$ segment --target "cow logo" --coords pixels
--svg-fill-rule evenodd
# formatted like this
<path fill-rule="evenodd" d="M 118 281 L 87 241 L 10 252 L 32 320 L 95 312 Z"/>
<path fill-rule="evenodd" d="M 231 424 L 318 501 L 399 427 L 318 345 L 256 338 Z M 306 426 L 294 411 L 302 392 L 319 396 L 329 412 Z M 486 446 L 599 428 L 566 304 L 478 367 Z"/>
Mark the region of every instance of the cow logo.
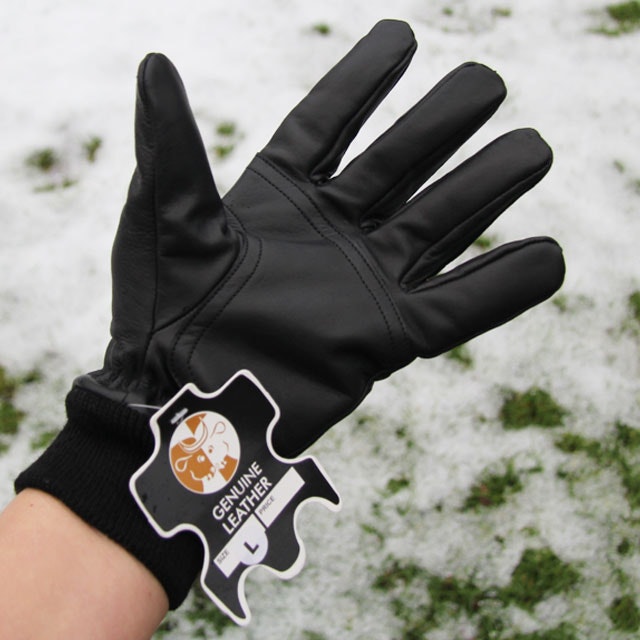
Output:
<path fill-rule="evenodd" d="M 199 494 L 211 494 L 224 488 L 232 479 L 238 466 L 240 455 L 240 445 L 237 433 L 231 423 L 220 414 L 208 410 L 189 415 L 176 428 L 171 438 L 169 451 L 171 468 L 175 477 L 186 489 Z"/>

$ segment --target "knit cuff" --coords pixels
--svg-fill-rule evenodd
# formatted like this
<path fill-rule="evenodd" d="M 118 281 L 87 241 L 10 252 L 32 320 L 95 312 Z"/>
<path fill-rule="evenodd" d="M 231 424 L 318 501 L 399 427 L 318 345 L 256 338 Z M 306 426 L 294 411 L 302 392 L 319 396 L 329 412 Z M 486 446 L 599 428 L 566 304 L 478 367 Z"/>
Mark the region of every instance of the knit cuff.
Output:
<path fill-rule="evenodd" d="M 171 609 L 177 608 L 185 599 L 194 580 L 202 567 L 203 557 L 202 544 L 196 536 L 188 532 L 182 532 L 168 539 L 161 538 L 153 529 L 135 502 L 129 490 L 129 478 L 152 455 L 154 444 L 148 418 L 140 413 L 83 389 L 74 388 L 66 398 L 68 422 L 56 439 L 40 458 L 18 476 L 15 482 L 16 493 L 28 488 L 39 489 L 56 497 L 90 525 L 104 533 L 141 561 L 157 578 L 166 591 Z"/>

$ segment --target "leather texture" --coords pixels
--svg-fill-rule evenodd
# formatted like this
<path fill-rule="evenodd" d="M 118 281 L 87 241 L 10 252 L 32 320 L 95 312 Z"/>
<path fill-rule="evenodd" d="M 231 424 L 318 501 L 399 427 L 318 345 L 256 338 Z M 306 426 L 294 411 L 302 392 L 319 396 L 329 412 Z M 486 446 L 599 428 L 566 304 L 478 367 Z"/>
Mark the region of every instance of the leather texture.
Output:
<path fill-rule="evenodd" d="M 137 164 L 113 249 L 113 321 L 103 369 L 78 379 L 75 384 L 125 404 L 162 404 L 188 381 L 206 392 L 216 389 L 241 368 L 252 370 L 279 405 L 282 416 L 273 436 L 277 452 L 288 457 L 299 453 L 360 403 L 375 382 L 419 357 L 433 357 L 507 321 L 552 295 L 563 281 L 564 265 L 560 246 L 550 238 L 531 238 L 507 244 L 442 273 L 500 214 L 541 179 L 552 165 L 552 151 L 533 129 L 510 131 L 436 181 L 414 194 L 496 110 L 507 94 L 499 75 L 481 64 L 467 63 L 452 71 L 372 145 L 336 175 L 336 168 L 360 127 L 406 70 L 416 46 L 410 27 L 401 21 L 381 21 L 312 90 L 292 112 L 223 200 L 217 193 L 204 147 L 178 73 L 166 57 L 152 53 L 140 64 L 135 126 Z"/>

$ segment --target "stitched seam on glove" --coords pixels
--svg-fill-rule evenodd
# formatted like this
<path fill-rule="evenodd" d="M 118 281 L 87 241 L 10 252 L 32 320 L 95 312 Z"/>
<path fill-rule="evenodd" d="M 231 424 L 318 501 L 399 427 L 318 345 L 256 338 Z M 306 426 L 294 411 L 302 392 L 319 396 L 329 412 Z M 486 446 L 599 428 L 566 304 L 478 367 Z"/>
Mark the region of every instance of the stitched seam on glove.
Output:
<path fill-rule="evenodd" d="M 382 279 L 367 258 L 349 236 L 337 228 L 324 214 L 312 198 L 274 164 L 267 158 L 258 153 L 261 159 L 299 192 L 311 205 L 328 226 L 332 228 L 339 237 L 349 244 L 352 249 L 359 255 L 362 261 L 366 266 L 384 294 L 401 328 L 405 348 L 408 352 L 410 347 L 405 324 L 397 308 Z M 275 184 L 254 168 L 249 168 L 286 198 L 299 212 L 311 227 L 323 238 L 334 244 L 347 260 L 374 301 L 384 320 L 392 346 L 396 342 L 388 319 L 381 304 L 373 291 L 367 283 L 365 278 L 351 258 L 337 242 L 323 234 L 313 222 L 295 202 Z"/>
<path fill-rule="evenodd" d="M 258 255 L 255 263 L 251 271 L 245 279 L 241 286 L 237 288 L 233 294 L 218 310 L 213 317 L 202 329 L 197 336 L 188 354 L 187 363 L 190 379 L 193 380 L 195 376 L 191 363 L 194 354 L 200 342 L 215 323 L 218 318 L 232 301 L 237 297 L 253 278 L 261 262 L 263 249 L 262 241 L 257 237 L 258 247 Z M 174 346 L 172 350 L 172 361 L 178 343 L 180 339 L 185 332 L 190 323 L 187 323 L 178 334 L 174 342 Z M 215 290 L 194 314 L 193 320 L 202 312 L 209 302 L 215 295 Z M 229 276 L 229 278 L 238 271 L 240 265 L 246 257 L 248 251 L 244 251 L 246 252 L 238 265 Z"/>

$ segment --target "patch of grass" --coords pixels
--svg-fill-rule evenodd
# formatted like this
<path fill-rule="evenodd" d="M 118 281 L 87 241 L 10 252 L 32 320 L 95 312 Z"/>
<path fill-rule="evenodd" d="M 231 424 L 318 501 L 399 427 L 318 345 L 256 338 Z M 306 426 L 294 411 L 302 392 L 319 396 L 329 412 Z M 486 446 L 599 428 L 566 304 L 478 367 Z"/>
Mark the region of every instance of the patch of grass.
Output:
<path fill-rule="evenodd" d="M 430 576 L 427 570 L 412 562 L 408 561 L 403 563 L 396 559 L 388 558 L 384 570 L 375 579 L 372 586 L 375 589 L 383 591 L 390 591 L 399 586 L 406 586 L 411 585 L 416 579 L 425 580 Z"/>
<path fill-rule="evenodd" d="M 507 7 L 495 7 L 491 9 L 491 13 L 494 17 L 505 18 L 512 16 L 512 9 Z"/>
<path fill-rule="evenodd" d="M 640 323 L 640 291 L 635 291 L 630 294 L 628 300 L 628 304 L 631 314 L 633 318 L 636 322 Z"/>
<path fill-rule="evenodd" d="M 215 154 L 218 158 L 223 159 L 230 155 L 236 146 L 233 144 L 223 145 L 225 144 L 217 144 L 219 145 L 214 145 L 213 150 Z"/>
<path fill-rule="evenodd" d="M 632 545 L 628 538 L 625 538 L 617 545 L 616 550 L 619 555 L 624 556 L 629 555 L 633 550 Z"/>
<path fill-rule="evenodd" d="M 231 136 L 235 135 L 236 131 L 236 126 L 235 122 L 231 121 L 224 121 L 219 123 L 216 129 L 216 133 L 220 136 Z"/>
<path fill-rule="evenodd" d="M 482 250 L 487 250 L 491 248 L 495 243 L 495 239 L 491 236 L 484 234 L 476 239 L 473 243 L 473 247 L 474 246 Z"/>
<path fill-rule="evenodd" d="M 14 435 L 18 432 L 18 427 L 21 421 L 26 416 L 23 412 L 15 408 L 12 403 L 4 400 L 0 401 L 0 435 Z"/>
<path fill-rule="evenodd" d="M 487 614 L 483 614 L 480 618 L 476 627 L 476 635 L 473 640 L 499 640 L 502 636 L 505 626 L 504 620 L 494 612 Z"/>
<path fill-rule="evenodd" d="M 617 421 L 615 425 L 616 433 L 616 440 L 619 445 L 630 450 L 634 450 L 640 447 L 640 430 L 631 427 L 619 421 Z"/>
<path fill-rule="evenodd" d="M 72 179 L 68 178 L 64 178 L 58 182 L 50 182 L 35 188 L 34 191 L 37 193 L 42 193 L 51 192 L 56 190 L 60 188 L 65 189 L 75 185 L 79 181 Z"/>
<path fill-rule="evenodd" d="M 324 634 L 320 633 L 310 630 L 302 630 L 302 640 L 327 640 L 327 638 Z"/>
<path fill-rule="evenodd" d="M 8 443 L 6 437 L 15 435 L 25 414 L 14 406 L 14 397 L 18 389 L 23 385 L 39 381 L 42 377 L 40 372 L 35 370 L 21 377 L 16 378 L 9 375 L 4 367 L 0 366 L 0 453 L 4 451 L 8 448 Z"/>
<path fill-rule="evenodd" d="M 32 439 L 30 443 L 31 449 L 34 450 L 44 449 L 48 447 L 59 433 L 59 429 L 54 429 L 52 430 L 47 430 L 42 432 Z"/>
<path fill-rule="evenodd" d="M 607 611 L 609 617 L 615 629 L 622 631 L 637 631 L 640 627 L 640 611 L 637 606 L 633 597 L 629 595 L 625 595 L 615 599 L 610 605 Z"/>
<path fill-rule="evenodd" d="M 211 148 L 212 153 L 219 159 L 225 159 L 234 151 L 238 142 L 242 137 L 235 122 L 231 120 L 225 120 L 218 123 L 216 130 L 217 142 Z"/>
<path fill-rule="evenodd" d="M 456 617 L 464 613 L 470 618 L 477 615 L 483 603 L 493 598 L 492 592 L 481 588 L 473 579 L 460 579 L 454 576 L 440 576 L 432 574 L 422 567 L 411 561 L 402 562 L 396 559 L 389 558 L 383 570 L 373 582 L 373 588 L 388 593 L 392 596 L 390 602 L 394 616 L 402 623 L 402 640 L 423 640 L 429 631 L 437 627 L 440 622 L 452 616 Z"/>
<path fill-rule="evenodd" d="M 431 576 L 428 581 L 428 589 L 435 617 L 444 608 L 448 605 L 452 605 L 457 609 L 464 611 L 470 616 L 478 611 L 480 603 L 487 598 L 487 591 L 480 588 L 472 579 L 460 580 L 453 576 L 448 576 L 444 578 L 437 576 Z"/>
<path fill-rule="evenodd" d="M 7 400 L 11 400 L 13 397 L 19 385 L 19 380 L 8 375 L 5 368 L 0 365 L 0 399 Z"/>
<path fill-rule="evenodd" d="M 403 640 L 423 640 L 444 621 L 463 616 L 476 626 L 475 640 L 577 640 L 575 629 L 571 625 L 564 623 L 552 629 L 527 634 L 505 635 L 506 630 L 504 613 L 507 607 L 514 605 L 531 612 L 537 604 L 551 595 L 567 592 L 576 584 L 580 577 L 579 573 L 570 565 L 561 561 L 549 548 L 525 550 L 506 587 L 491 586 L 483 588 L 472 578 L 461 578 L 454 576 L 439 576 L 434 574 L 412 561 L 402 561 L 391 557 L 387 559 L 381 573 L 377 576 L 372 585 L 374 589 L 389 594 L 391 610 L 402 626 L 399 638 Z"/>
<path fill-rule="evenodd" d="M 375 415 L 364 411 L 356 410 L 353 415 L 355 422 L 355 427 L 368 429 L 375 428 L 377 424 L 379 418 Z"/>
<path fill-rule="evenodd" d="M 86 158 L 90 163 L 94 163 L 96 159 L 97 151 L 101 148 L 103 141 L 99 136 L 93 136 L 86 140 L 83 144 L 83 150 Z"/>
<path fill-rule="evenodd" d="M 542 630 L 524 634 L 520 633 L 509 637 L 505 640 L 578 640 L 577 632 L 573 626 L 567 623 L 561 623 L 559 626 L 549 630 Z"/>
<path fill-rule="evenodd" d="M 640 431 L 617 420 L 613 434 L 608 435 L 603 441 L 589 439 L 577 434 L 565 433 L 553 443 L 557 448 L 566 453 L 584 453 L 597 465 L 596 469 L 613 469 L 619 474 L 625 493 L 625 497 L 631 508 L 640 508 L 640 470 L 633 460 L 629 460 L 629 452 L 635 452 L 640 446 Z M 572 483 L 580 479 L 580 475 L 572 474 L 559 470 L 557 476 Z"/>
<path fill-rule="evenodd" d="M 512 462 L 509 462 L 504 473 L 484 473 L 481 477 L 478 483 L 472 486 L 470 493 L 466 499 L 461 511 L 476 510 L 483 508 L 487 508 L 500 506 L 506 502 L 507 497 L 522 490 L 523 486 L 519 475 L 515 470 Z"/>
<path fill-rule="evenodd" d="M 471 368 L 473 365 L 473 359 L 470 350 L 465 344 L 455 347 L 447 352 L 446 351 L 445 357 L 458 363 L 465 369 Z"/>
<path fill-rule="evenodd" d="M 619 469 L 621 476 L 623 486 L 625 490 L 625 496 L 631 508 L 636 508 L 640 507 L 640 469 L 630 464 L 625 460 L 619 460 Z"/>
<path fill-rule="evenodd" d="M 43 172 L 49 172 L 60 163 L 60 158 L 57 152 L 52 147 L 46 147 L 32 152 L 26 159 L 26 163 L 28 166 Z"/>
<path fill-rule="evenodd" d="M 385 537 L 384 533 L 374 526 L 363 522 L 360 526 L 363 532 L 373 536 L 377 539 L 380 544 L 381 544 L 385 541 Z"/>
<path fill-rule="evenodd" d="M 569 306 L 568 299 L 565 294 L 558 294 L 552 298 L 551 302 L 557 307 L 559 311 L 564 313 L 568 310 Z"/>
<path fill-rule="evenodd" d="M 410 486 L 410 481 L 406 476 L 402 476 L 397 478 L 392 478 L 387 482 L 386 491 L 386 495 L 394 495 L 400 491 Z"/>
<path fill-rule="evenodd" d="M 630 1 L 609 5 L 606 8 L 608 15 L 620 25 L 620 28 L 626 31 L 634 30 L 640 28 L 640 1 L 636 0 L 630 0 Z"/>
<path fill-rule="evenodd" d="M 637 194 L 640 195 L 640 178 L 630 178 L 627 182 L 628 186 Z M 627 172 L 627 168 L 625 164 L 620 160 L 617 159 L 613 161 L 613 165 L 616 170 L 619 173 L 623 175 Z"/>
<path fill-rule="evenodd" d="M 622 174 L 626 172 L 626 166 L 623 161 L 622 161 L 618 159 L 614 159 L 613 164 L 614 168 L 620 173 Z"/>
<path fill-rule="evenodd" d="M 316 23 L 311 27 L 312 31 L 320 35 L 325 36 L 329 35 L 331 32 L 331 28 L 328 24 L 324 23 Z"/>
<path fill-rule="evenodd" d="M 640 29 L 640 1 L 636 0 L 630 0 L 625 2 L 608 5 L 604 8 L 611 25 L 603 25 L 593 30 L 596 33 L 612 37 L 620 36 Z"/>
<path fill-rule="evenodd" d="M 201 638 L 210 638 L 212 629 L 218 636 L 222 635 L 225 629 L 236 627 L 235 623 L 214 604 L 200 586 L 196 585 L 193 590 L 194 594 L 190 607 L 185 611 L 185 615 L 188 620 L 199 625 L 194 632 L 194 637 Z"/>
<path fill-rule="evenodd" d="M 512 573 L 510 584 L 501 590 L 501 598 L 506 602 L 510 602 L 525 610 L 532 611 L 537 604 L 551 595 L 567 592 L 578 582 L 580 575 L 571 565 L 564 562 L 549 548 L 540 549 L 525 549 L 518 564 Z"/>
<path fill-rule="evenodd" d="M 603 462 L 607 457 L 607 453 L 600 441 L 585 438 L 579 434 L 571 433 L 565 433 L 553 443 L 558 449 L 566 453 L 573 453 L 582 452 L 597 462 Z"/>
<path fill-rule="evenodd" d="M 533 425 L 547 428 L 561 426 L 567 411 L 553 399 L 550 393 L 543 389 L 533 387 L 521 393 L 514 390 L 508 390 L 505 394 L 503 403 L 499 416 L 505 429 L 521 429 Z"/>

